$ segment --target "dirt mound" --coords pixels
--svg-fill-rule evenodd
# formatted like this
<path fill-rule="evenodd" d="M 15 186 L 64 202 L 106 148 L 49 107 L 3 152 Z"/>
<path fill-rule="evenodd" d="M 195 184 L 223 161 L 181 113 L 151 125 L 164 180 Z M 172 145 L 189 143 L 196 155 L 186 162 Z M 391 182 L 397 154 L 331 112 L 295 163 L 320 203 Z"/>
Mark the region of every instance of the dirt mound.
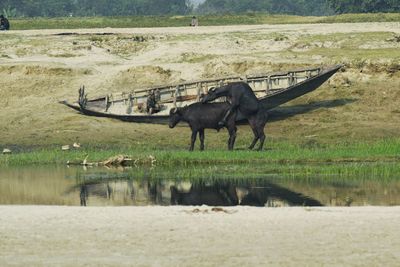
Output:
<path fill-rule="evenodd" d="M 227 62 L 225 61 L 214 61 L 205 65 L 203 75 L 204 78 L 222 77 L 224 76 L 237 75 L 241 76 L 253 74 L 260 74 L 272 72 L 285 71 L 292 69 L 301 69 L 310 65 L 304 64 L 299 64 L 275 63 L 268 61 L 258 61 L 244 60 L 242 61 Z"/>
<path fill-rule="evenodd" d="M 113 81 L 112 80 L 113 86 L 120 88 L 123 92 L 125 88 L 129 90 L 133 89 L 153 86 L 175 82 L 179 79 L 179 72 L 173 71 L 169 69 L 165 69 L 159 66 L 142 66 L 130 68 L 117 74 Z"/>
<path fill-rule="evenodd" d="M 109 52 L 116 55 L 123 57 L 131 56 L 145 49 L 152 41 L 157 38 L 153 36 L 139 35 L 130 35 L 116 34 L 100 35 L 96 34 L 94 35 L 90 34 L 84 37 L 90 41 L 91 45 L 105 49 Z"/>
<path fill-rule="evenodd" d="M 256 73 L 265 72 L 271 71 L 271 66 L 266 62 L 243 61 L 237 62 L 229 62 L 222 60 L 215 60 L 205 65 L 203 73 L 203 78 L 210 78 L 227 76 L 236 75 L 244 75 L 252 73 Z"/>
<path fill-rule="evenodd" d="M 377 74 L 383 74 L 394 75 L 400 72 L 400 64 L 397 59 L 389 60 L 374 60 L 363 59 L 359 60 L 353 60 L 348 62 L 344 62 L 344 66 L 343 70 L 349 69 L 348 70 L 374 75 Z"/>
<path fill-rule="evenodd" d="M 60 67 L 51 67 L 36 65 L 5 65 L 1 66 L 0 67 L 0 73 L 15 74 L 21 74 L 29 76 L 32 75 L 48 75 L 55 76 L 72 75 L 91 74 L 91 71 L 87 69 L 76 69 Z"/>

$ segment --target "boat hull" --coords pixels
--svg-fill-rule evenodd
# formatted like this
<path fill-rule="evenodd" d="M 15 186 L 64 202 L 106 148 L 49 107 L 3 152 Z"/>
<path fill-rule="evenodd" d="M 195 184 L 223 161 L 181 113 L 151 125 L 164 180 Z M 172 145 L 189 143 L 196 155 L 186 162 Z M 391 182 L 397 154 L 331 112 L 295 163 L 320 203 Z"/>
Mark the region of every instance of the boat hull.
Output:
<path fill-rule="evenodd" d="M 325 82 L 340 69 L 343 65 L 339 65 L 328 68 L 325 68 L 316 75 L 286 88 L 272 92 L 268 95 L 259 98 L 261 106 L 267 111 L 290 101 L 303 95 L 313 91 L 320 87 Z M 168 120 L 169 116 L 168 113 L 147 115 L 148 114 L 142 114 L 138 115 L 134 114 L 116 114 L 109 110 L 108 109 L 106 97 L 104 97 L 86 101 L 88 102 L 84 108 L 77 103 L 70 103 L 66 101 L 59 102 L 85 115 L 90 116 L 110 118 L 128 122 L 160 124 L 168 124 Z M 243 121 L 244 117 L 240 114 L 237 115 L 238 121 Z M 129 100 L 124 100 L 125 102 Z"/>
<path fill-rule="evenodd" d="M 262 107 L 268 110 L 272 109 L 276 107 L 292 100 L 315 90 L 318 88 L 333 75 L 343 66 L 340 65 L 335 67 L 322 72 L 322 73 L 315 77 L 313 77 L 294 86 L 290 87 L 283 91 L 260 99 Z"/>

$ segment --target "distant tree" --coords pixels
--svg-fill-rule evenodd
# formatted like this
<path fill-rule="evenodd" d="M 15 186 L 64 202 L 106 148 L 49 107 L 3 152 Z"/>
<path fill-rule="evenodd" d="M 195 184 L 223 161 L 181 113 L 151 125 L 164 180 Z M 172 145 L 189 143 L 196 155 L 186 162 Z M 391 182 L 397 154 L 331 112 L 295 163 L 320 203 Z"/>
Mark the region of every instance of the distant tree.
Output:
<path fill-rule="evenodd" d="M 261 12 L 265 12 L 273 14 L 285 14 L 308 15 L 328 15 L 333 13 L 326 0 L 207 0 L 196 9 L 196 12 L 201 13 L 228 13 Z"/>
<path fill-rule="evenodd" d="M 337 14 L 348 13 L 365 13 L 386 12 L 400 12 L 400 0 L 327 0 L 330 6 Z"/>
<path fill-rule="evenodd" d="M 7 7 L 2 9 L 2 14 L 6 16 L 7 18 L 16 17 L 18 13 L 16 8 L 13 8 L 9 6 Z"/>
<path fill-rule="evenodd" d="M 152 15 L 175 14 L 186 14 L 191 12 L 191 8 L 187 0 L 104 0 L 0 0 L 0 10 L 17 10 L 17 15 L 30 17 L 41 16 L 47 17 L 68 16 L 71 14 L 78 16 L 116 16 L 139 15 Z"/>
<path fill-rule="evenodd" d="M 363 12 L 371 12 L 369 13 L 376 12 L 399 12 L 400 10 L 400 1 L 398 0 L 366 0 L 364 1 L 363 1 L 361 7 Z"/>

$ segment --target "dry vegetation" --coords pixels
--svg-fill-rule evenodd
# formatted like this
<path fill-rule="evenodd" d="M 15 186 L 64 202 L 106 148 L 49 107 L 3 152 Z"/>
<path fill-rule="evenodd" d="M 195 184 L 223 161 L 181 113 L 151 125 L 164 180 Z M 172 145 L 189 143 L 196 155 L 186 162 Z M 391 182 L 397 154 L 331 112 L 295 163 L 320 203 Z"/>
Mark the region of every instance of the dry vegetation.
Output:
<path fill-rule="evenodd" d="M 184 148 L 188 141 L 188 129 L 179 127 L 170 131 L 166 126 L 125 123 L 109 119 L 85 117 L 59 104 L 58 100 L 75 100 L 80 85 L 85 84 L 90 97 L 112 92 L 127 91 L 152 85 L 235 74 L 256 73 L 310 66 L 344 63 L 345 67 L 321 88 L 272 112 L 272 119 L 266 129 L 270 140 L 308 143 L 310 135 L 313 143 L 340 143 L 358 140 L 374 141 L 383 138 L 397 137 L 400 130 L 400 110 L 398 103 L 400 96 L 400 31 L 397 23 L 356 23 L 352 24 L 298 25 L 268 25 L 183 28 L 119 29 L 79 30 L 67 31 L 75 34 L 59 35 L 60 30 L 8 32 L 0 35 L 0 106 L 0 144 L 28 146 L 71 143 L 77 139 L 84 144 L 111 144 L 142 146 L 157 144 L 166 148 Z M 226 133 L 219 134 L 209 131 L 207 148 L 220 148 L 225 143 Z M 250 141 L 251 135 L 247 125 L 239 129 L 238 146 L 242 147 Z"/>

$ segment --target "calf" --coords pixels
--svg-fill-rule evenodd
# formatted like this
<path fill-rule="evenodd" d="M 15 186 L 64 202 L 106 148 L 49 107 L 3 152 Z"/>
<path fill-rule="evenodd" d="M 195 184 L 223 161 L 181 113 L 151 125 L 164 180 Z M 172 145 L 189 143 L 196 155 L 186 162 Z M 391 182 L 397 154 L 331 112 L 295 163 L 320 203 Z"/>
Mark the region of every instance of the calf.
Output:
<path fill-rule="evenodd" d="M 219 131 L 221 128 L 226 127 L 229 133 L 228 147 L 229 151 L 233 149 L 236 137 L 237 128 L 235 123 L 236 113 L 232 113 L 228 118 L 225 126 L 221 126 L 217 123 L 221 121 L 227 111 L 229 110 L 230 106 L 227 102 L 222 103 L 196 103 L 180 108 L 174 108 L 170 110 L 169 125 L 170 128 L 174 128 L 179 121 L 184 121 L 188 123 L 192 131 L 191 140 L 191 144 L 189 150 L 193 151 L 195 142 L 197 137 L 197 133 L 199 133 L 200 139 L 200 150 L 204 150 L 204 129 L 215 129 Z"/>

